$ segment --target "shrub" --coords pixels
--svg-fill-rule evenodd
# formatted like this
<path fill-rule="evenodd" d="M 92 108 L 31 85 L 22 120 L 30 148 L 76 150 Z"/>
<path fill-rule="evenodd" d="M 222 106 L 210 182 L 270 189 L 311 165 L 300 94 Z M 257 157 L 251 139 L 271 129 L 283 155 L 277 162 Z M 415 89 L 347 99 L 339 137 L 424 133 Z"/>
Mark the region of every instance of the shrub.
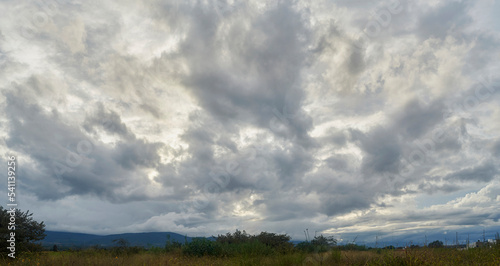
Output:
<path fill-rule="evenodd" d="M 314 252 L 314 245 L 310 242 L 301 242 L 296 245 L 296 249 L 303 252 L 310 253 Z"/>
<path fill-rule="evenodd" d="M 442 241 L 437 240 L 433 242 L 431 242 L 428 246 L 428 247 L 433 248 L 440 248 L 444 246 Z"/>
<path fill-rule="evenodd" d="M 240 255 L 245 257 L 264 256 L 275 254 L 275 250 L 271 247 L 260 242 L 255 240 L 255 241 L 243 243 L 234 244 L 222 243 L 216 243 L 220 248 L 221 256 L 238 256 Z"/>
<path fill-rule="evenodd" d="M 234 249 L 240 249 L 239 253 L 247 254 L 254 252 L 248 249 L 257 248 L 268 255 L 273 252 L 286 253 L 293 251 L 293 244 L 289 242 L 292 238 L 285 234 L 279 234 L 264 232 L 262 232 L 258 235 L 250 235 L 243 231 L 236 230 L 233 234 L 229 233 L 222 235 L 218 235 L 216 242 L 228 252 L 224 252 L 225 255 L 234 254 Z"/>
<path fill-rule="evenodd" d="M 253 238 L 262 243 L 271 247 L 276 248 L 283 246 L 288 246 L 291 239 L 291 237 L 285 234 L 279 234 L 264 232 L 262 232 L 258 235 L 253 237 Z"/>
<path fill-rule="evenodd" d="M 231 244 L 244 243 L 252 241 L 253 236 L 251 236 L 244 231 L 246 230 L 241 231 L 237 230 L 233 234 L 229 233 L 225 234 L 227 235 L 218 235 L 216 239 L 217 243 L 226 243 Z"/>
<path fill-rule="evenodd" d="M 324 252 L 329 250 L 334 246 L 336 245 L 337 241 L 332 237 L 325 237 L 322 235 L 314 237 L 314 239 L 310 242 L 302 242 L 297 245 L 296 248 L 301 251 L 310 253 L 311 252 Z"/>
<path fill-rule="evenodd" d="M 205 256 L 203 255 L 217 256 L 222 254 L 220 246 L 215 242 L 207 239 L 205 238 L 195 238 L 190 242 L 188 243 L 183 247 L 182 252 L 187 255 L 196 256 Z"/>
<path fill-rule="evenodd" d="M 180 249 L 182 248 L 182 244 L 179 242 L 175 240 L 171 241 L 170 238 L 170 234 L 168 234 L 167 237 L 167 241 L 165 247 L 165 251 L 168 252 L 169 252 Z"/>

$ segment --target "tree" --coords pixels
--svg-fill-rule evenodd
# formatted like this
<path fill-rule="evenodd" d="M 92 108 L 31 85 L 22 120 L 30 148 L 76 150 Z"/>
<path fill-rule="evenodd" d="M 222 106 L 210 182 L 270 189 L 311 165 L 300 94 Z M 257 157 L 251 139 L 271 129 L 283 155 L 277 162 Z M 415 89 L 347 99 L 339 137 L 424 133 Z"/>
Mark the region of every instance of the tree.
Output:
<path fill-rule="evenodd" d="M 288 245 L 290 240 L 291 240 L 291 237 L 285 234 L 278 234 L 265 232 L 261 232 L 259 235 L 253 236 L 253 239 L 257 239 L 260 242 L 268 246 L 270 246 L 274 248 L 282 246 Z"/>
<path fill-rule="evenodd" d="M 428 247 L 433 248 L 440 248 L 444 246 L 442 241 L 437 240 L 433 242 L 431 242 L 428 246 Z"/>
<path fill-rule="evenodd" d="M 118 248 L 120 248 L 124 249 L 128 247 L 129 245 L 129 241 L 123 238 L 118 238 L 120 239 L 114 239 L 112 242 L 117 244 Z"/>
<path fill-rule="evenodd" d="M 41 245 L 36 243 L 36 241 L 40 241 L 46 236 L 45 231 L 45 226 L 44 222 L 38 222 L 33 219 L 32 215 L 29 211 L 23 212 L 18 209 L 5 209 L 0 205 L 0 239 L 11 239 L 14 235 L 15 242 L 15 246 L 6 241 L 0 241 L 0 253 L 3 257 L 14 252 L 16 256 L 20 253 L 27 251 L 41 251 L 42 249 Z"/>
<path fill-rule="evenodd" d="M 245 230 L 241 231 L 237 230 L 232 234 L 228 232 L 226 235 L 218 235 L 216 241 L 220 243 L 236 244 L 237 243 L 246 243 L 250 241 L 251 241 L 252 237 L 251 235 L 247 234 Z"/>
<path fill-rule="evenodd" d="M 326 247 L 335 246 L 337 242 L 336 239 L 335 240 L 333 236 L 326 237 L 322 235 L 321 235 L 314 237 L 314 238 L 311 242 L 313 245 L 318 246 L 324 246 Z"/>
<path fill-rule="evenodd" d="M 183 245 L 179 242 L 175 240 L 171 241 L 171 237 L 170 234 L 167 234 L 167 241 L 165 245 L 165 251 L 170 252 L 168 251 L 172 251 L 176 249 L 180 249 L 182 246 Z"/>
<path fill-rule="evenodd" d="M 300 250 L 306 252 L 323 252 L 327 251 L 333 247 L 337 244 L 337 240 L 332 236 L 326 237 L 322 235 L 318 235 L 320 236 L 315 236 L 314 239 L 309 242 L 303 242 L 299 243 L 296 247 Z"/>

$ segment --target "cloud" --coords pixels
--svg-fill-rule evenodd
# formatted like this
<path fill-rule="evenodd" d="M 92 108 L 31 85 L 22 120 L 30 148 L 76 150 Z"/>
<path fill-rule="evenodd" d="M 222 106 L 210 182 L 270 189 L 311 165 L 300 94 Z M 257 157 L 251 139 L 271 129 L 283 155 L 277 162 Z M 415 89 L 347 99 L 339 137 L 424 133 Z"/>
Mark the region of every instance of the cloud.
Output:
<path fill-rule="evenodd" d="M 427 230 L 433 234 L 463 226 L 498 228 L 496 192 L 500 149 L 498 94 L 498 29 L 491 25 L 499 5 L 469 1 L 442 1 L 434 4 L 415 1 L 362 1 L 268 2 L 258 0 L 228 5 L 207 1 L 106 2 L 97 7 L 94 2 L 0 3 L 1 10 L 11 10 L 0 19 L 0 152 L 19 156 L 21 183 L 26 206 L 46 221 L 48 229 L 101 233 L 136 231 L 174 231 L 182 233 L 211 235 L 237 229 L 283 232 L 302 239 L 304 229 L 309 228 L 346 238 L 361 231 L 367 239 L 377 234 L 413 237 Z M 360 35 L 376 28 L 371 34 L 359 42 Z M 380 16 L 392 11 L 386 21 Z M 128 210 L 138 209 L 133 216 Z"/>
<path fill-rule="evenodd" d="M 454 1 L 449 1 L 435 7 L 431 7 L 429 11 L 428 11 L 420 17 L 418 28 L 418 34 L 421 39 L 436 38 L 444 38 L 450 35 L 460 35 L 466 27 L 470 25 L 473 19 L 468 15 L 468 11 L 470 3 L 469 1 L 464 1 L 460 2 Z"/>
<path fill-rule="evenodd" d="M 493 148 L 493 155 L 497 156 L 495 157 L 500 157 L 500 142 L 497 142 Z"/>
<path fill-rule="evenodd" d="M 446 180 L 450 180 L 466 182 L 469 181 L 486 182 L 490 181 L 497 175 L 498 171 L 494 164 L 490 163 L 485 163 L 485 164 L 477 166 L 470 168 L 466 168 L 456 172 L 448 175 L 444 177 Z"/>

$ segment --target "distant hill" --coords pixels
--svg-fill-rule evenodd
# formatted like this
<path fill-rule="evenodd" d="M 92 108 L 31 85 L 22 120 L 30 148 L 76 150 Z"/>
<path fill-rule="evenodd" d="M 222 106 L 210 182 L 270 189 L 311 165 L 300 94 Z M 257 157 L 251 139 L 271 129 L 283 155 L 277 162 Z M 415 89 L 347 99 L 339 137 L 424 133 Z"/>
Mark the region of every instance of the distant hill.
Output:
<path fill-rule="evenodd" d="M 131 246 L 135 246 L 150 247 L 155 246 L 160 247 L 164 247 L 167 241 L 167 235 L 170 235 L 170 241 L 175 241 L 184 243 L 186 239 L 189 243 L 191 241 L 192 237 L 186 237 L 177 233 L 167 232 L 134 233 L 117 234 L 109 235 L 98 235 L 77 233 L 50 231 L 45 231 L 46 236 L 40 243 L 47 248 L 51 248 L 55 245 L 57 245 L 59 249 L 76 248 L 83 248 L 98 245 L 101 247 L 112 247 L 117 245 L 113 241 L 113 240 L 122 238 L 128 241 Z"/>

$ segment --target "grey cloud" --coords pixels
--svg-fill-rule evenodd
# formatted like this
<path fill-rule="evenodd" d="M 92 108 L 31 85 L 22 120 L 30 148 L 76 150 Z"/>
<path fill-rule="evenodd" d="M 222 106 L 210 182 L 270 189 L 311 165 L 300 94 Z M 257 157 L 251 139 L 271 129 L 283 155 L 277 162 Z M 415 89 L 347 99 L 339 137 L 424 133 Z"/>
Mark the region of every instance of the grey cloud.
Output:
<path fill-rule="evenodd" d="M 409 102 L 400 113 L 395 116 L 395 127 L 402 133 L 408 136 L 408 140 L 418 138 L 438 124 L 443 118 L 444 110 L 444 106 L 441 101 L 437 100 L 433 102 L 428 105 L 422 105 L 422 103 L 418 101 L 414 100 Z"/>
<path fill-rule="evenodd" d="M 95 133 L 95 127 L 103 129 L 107 132 L 112 134 L 116 134 L 121 137 L 125 139 L 132 139 L 136 137 L 128 130 L 126 125 L 122 122 L 119 115 L 115 112 L 106 110 L 102 103 L 98 103 L 97 109 L 94 113 L 89 116 L 87 116 L 83 124 L 83 128 L 90 133 Z"/>
<path fill-rule="evenodd" d="M 350 74 L 352 75 L 356 75 L 363 71 L 365 68 L 365 64 L 364 59 L 362 54 L 356 51 L 352 51 L 351 54 L 346 62 L 347 68 Z"/>
<path fill-rule="evenodd" d="M 461 35 L 461 31 L 466 27 L 471 24 L 472 20 L 467 13 L 470 4 L 466 1 L 459 2 L 453 1 L 439 6 L 435 9 L 422 15 L 419 20 L 418 31 L 420 38 L 424 40 L 432 37 L 437 38 L 445 38 L 448 34 L 457 35 Z"/>
<path fill-rule="evenodd" d="M 57 199 L 75 194 L 80 195 L 89 194 L 115 201 L 123 201 L 144 199 L 148 196 L 139 194 L 125 196 L 116 193 L 126 185 L 143 182 L 144 174 L 138 171 L 141 167 L 155 167 L 159 160 L 157 152 L 158 144 L 147 143 L 142 140 L 137 140 L 127 143 L 120 143 L 114 148 L 108 147 L 99 142 L 95 142 L 82 132 L 79 128 L 59 120 L 57 111 L 48 114 L 34 101 L 32 97 L 21 92 L 6 91 L 4 95 L 8 100 L 6 109 L 10 124 L 9 137 L 6 142 L 7 146 L 11 149 L 28 154 L 35 164 L 27 167 L 25 188 L 36 195 L 41 199 Z M 27 91 L 32 87 L 33 83 L 27 83 Z M 28 184 L 38 184 L 36 187 Z"/>
<path fill-rule="evenodd" d="M 493 155 L 497 157 L 500 157 L 500 141 L 497 141 L 492 150 L 493 151 Z"/>
<path fill-rule="evenodd" d="M 433 184 L 429 182 L 424 182 L 418 186 L 419 190 L 423 191 L 427 193 L 432 194 L 440 192 L 444 192 L 448 193 L 457 191 L 463 188 L 454 184 L 447 184 L 439 185 Z"/>
<path fill-rule="evenodd" d="M 467 181 L 484 182 L 489 182 L 498 174 L 498 170 L 494 164 L 487 162 L 470 168 L 466 168 L 448 175 L 444 177 L 445 180 L 449 180 L 467 182 Z"/>
<path fill-rule="evenodd" d="M 346 170 L 348 166 L 348 161 L 347 163 L 346 159 L 342 158 L 342 156 L 332 156 L 325 160 L 328 166 L 332 169 L 340 171 Z"/>
<path fill-rule="evenodd" d="M 497 32 L 469 31 L 476 25 L 475 1 L 441 3 L 431 7 L 428 3 L 401 1 L 404 8 L 378 36 L 370 39 L 366 49 L 355 52 L 355 35 L 363 29 L 372 12 L 386 8 L 391 1 L 360 1 L 283 2 L 259 5 L 253 2 L 232 6 L 222 15 L 223 7 L 202 1 L 165 1 L 106 3 L 97 8 L 92 1 L 58 6 L 56 12 L 49 14 L 47 27 L 39 27 L 31 37 L 16 41 L 9 36 L 22 26 L 7 14 L 1 18 L 0 59 L 2 96 L 0 100 L 2 137 L 0 147 L 3 152 L 16 152 L 20 158 L 20 186 L 26 193 L 27 204 L 37 207 L 52 229 L 64 228 L 106 232 L 112 230 L 177 230 L 195 234 L 205 229 L 211 234 L 237 227 L 241 229 L 280 230 L 300 236 L 304 227 L 337 233 L 355 229 L 375 234 L 373 228 L 390 223 L 398 234 L 417 222 L 426 226 L 473 225 L 486 224 L 496 220 L 497 160 L 500 154 L 496 122 L 498 117 L 495 94 L 484 100 L 478 108 L 444 110 L 445 105 L 461 104 L 475 93 L 475 71 L 496 73 Z M 422 197 L 434 197 L 430 208 L 413 207 L 407 204 Z M 80 219 L 65 222 L 59 205 Z M 78 144 L 91 143 L 90 154 L 78 154 Z M 125 209 L 140 209 L 136 217 L 116 213 Z M 445 131 L 439 142 L 433 139 L 434 130 Z M 443 195 L 461 197 L 447 203 L 438 197 Z M 69 168 L 59 175 L 53 164 Z M 109 221 L 96 222 L 110 211 Z M 94 205 L 103 206 L 103 211 L 91 212 Z M 361 211 L 359 217 L 340 216 Z M 35 7 L 21 10 L 30 15 Z M 228 171 L 235 164 L 239 171 Z"/>
<path fill-rule="evenodd" d="M 338 194 L 334 196 L 325 199 L 325 200 L 322 204 L 322 210 L 326 215 L 331 216 L 348 213 L 353 210 L 365 209 L 369 207 L 371 203 L 371 199 L 366 197 L 364 193 L 360 191 L 356 191 L 353 187 L 352 190 L 348 191 L 349 193 L 342 194 Z"/>
<path fill-rule="evenodd" d="M 323 143 L 333 143 L 338 146 L 344 146 L 347 142 L 347 137 L 348 133 L 344 131 L 336 130 L 335 131 L 331 133 L 331 135 L 327 137 L 323 140 L 320 141 Z"/>
<path fill-rule="evenodd" d="M 401 147 L 397 140 L 397 136 L 394 132 L 378 126 L 367 134 L 357 131 L 352 131 L 352 137 L 354 141 L 359 141 L 360 148 L 366 153 L 362 161 L 362 170 L 365 175 L 368 176 L 378 173 L 389 172 L 393 173 L 398 171 L 401 152 Z"/>
<path fill-rule="evenodd" d="M 186 62 L 190 67 L 192 73 L 184 78 L 184 82 L 192 91 L 203 108 L 224 124 L 228 122 L 249 123 L 269 129 L 272 119 L 276 119 L 273 109 L 284 112 L 283 116 L 290 121 L 290 134 L 285 136 L 300 138 L 305 146 L 311 141 L 307 134 L 312 127 L 312 120 L 305 115 L 295 115 L 304 113 L 300 109 L 304 93 L 298 88 L 301 82 L 300 73 L 306 54 L 306 43 L 299 38 L 308 35 L 299 14 L 295 12 L 287 4 L 283 4 L 270 11 L 252 18 L 250 22 L 251 28 L 242 28 L 241 23 L 235 23 L 230 29 L 228 37 L 223 41 L 228 43 L 228 58 L 232 68 L 238 75 L 229 75 L 228 70 L 217 63 L 223 59 L 220 55 L 223 51 L 218 45 L 222 40 L 213 34 L 208 34 L 207 28 L 218 22 L 211 13 L 201 13 L 193 21 L 189 34 L 181 48 L 183 55 L 187 55 Z M 203 46 L 194 45 L 203 42 Z M 221 27 L 222 23 L 214 26 Z M 244 80 L 251 79 L 250 83 Z"/>
<path fill-rule="evenodd" d="M 121 142 L 116 145 L 113 157 L 117 163 L 121 165 L 127 169 L 133 169 L 139 166 L 145 167 L 156 168 L 160 162 L 160 158 L 158 154 L 158 150 L 163 146 L 163 143 L 148 143 L 144 140 L 137 139 L 131 142 Z"/>
<path fill-rule="evenodd" d="M 308 202 L 297 197 L 297 194 L 285 193 L 281 193 L 271 192 L 274 194 L 268 194 L 268 200 L 264 201 L 257 201 L 253 204 L 257 205 L 262 204 L 264 207 L 264 214 L 266 215 L 266 219 L 270 221 L 286 221 L 292 219 L 297 219 L 306 217 L 310 217 L 316 214 L 317 209 L 312 202 Z M 288 207 L 293 204 L 293 208 Z"/>

